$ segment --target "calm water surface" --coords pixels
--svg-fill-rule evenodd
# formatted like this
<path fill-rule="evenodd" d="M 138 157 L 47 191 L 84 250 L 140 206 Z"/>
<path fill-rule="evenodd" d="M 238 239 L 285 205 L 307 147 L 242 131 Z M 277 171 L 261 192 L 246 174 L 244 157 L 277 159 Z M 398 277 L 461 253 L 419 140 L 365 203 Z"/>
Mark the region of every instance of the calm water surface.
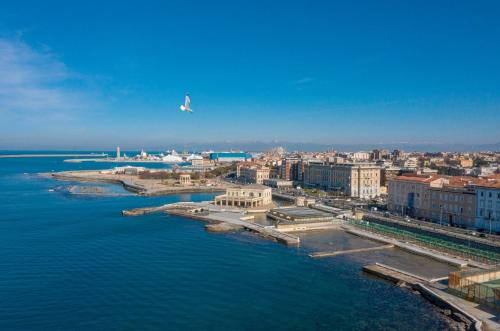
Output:
<path fill-rule="evenodd" d="M 363 275 L 360 270 L 367 258 L 346 256 L 317 260 L 308 257 L 307 253 L 314 249 L 315 235 L 306 235 L 303 248 L 288 248 L 250 234 L 208 234 L 200 222 L 161 214 L 126 218 L 119 215 L 122 209 L 180 201 L 212 199 L 211 194 L 185 195 L 163 197 L 115 196 L 78 196 L 69 194 L 63 187 L 76 184 L 37 177 L 39 171 L 110 168 L 114 164 L 92 163 L 71 164 L 62 162 L 62 158 L 22 159 L 0 159 L 0 330 L 316 330 L 442 330 L 447 328 L 445 321 L 427 302 L 409 292 Z M 343 241 L 334 233 L 326 235 L 320 246 Z M 113 192 L 121 191 L 115 186 Z"/>

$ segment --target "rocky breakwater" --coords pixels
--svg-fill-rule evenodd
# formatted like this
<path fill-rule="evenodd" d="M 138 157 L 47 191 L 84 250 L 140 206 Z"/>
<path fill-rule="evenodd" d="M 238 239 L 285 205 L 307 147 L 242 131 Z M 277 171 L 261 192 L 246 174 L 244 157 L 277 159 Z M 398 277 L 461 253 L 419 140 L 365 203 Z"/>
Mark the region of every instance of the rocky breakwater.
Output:
<path fill-rule="evenodd" d="M 209 223 L 205 225 L 205 229 L 209 232 L 216 233 L 222 233 L 240 231 L 244 229 L 241 225 L 232 224 L 225 222 L 216 222 L 212 223 Z"/>

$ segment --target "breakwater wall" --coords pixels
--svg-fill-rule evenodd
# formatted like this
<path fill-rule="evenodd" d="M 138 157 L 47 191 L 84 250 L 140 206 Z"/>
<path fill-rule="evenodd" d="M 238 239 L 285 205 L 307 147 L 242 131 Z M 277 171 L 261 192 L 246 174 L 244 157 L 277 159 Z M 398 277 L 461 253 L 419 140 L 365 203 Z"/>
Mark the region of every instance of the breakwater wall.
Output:
<path fill-rule="evenodd" d="M 441 291 L 436 289 L 432 289 L 427 285 L 428 281 L 423 277 L 409 273 L 377 263 L 376 264 L 364 266 L 362 271 L 395 284 L 402 287 L 407 287 L 419 293 L 427 300 L 444 311 L 449 311 L 447 315 L 457 322 L 462 323 L 467 331 L 479 331 L 483 330 L 483 322 L 465 309 L 462 308 L 455 304 L 450 297 Z"/>

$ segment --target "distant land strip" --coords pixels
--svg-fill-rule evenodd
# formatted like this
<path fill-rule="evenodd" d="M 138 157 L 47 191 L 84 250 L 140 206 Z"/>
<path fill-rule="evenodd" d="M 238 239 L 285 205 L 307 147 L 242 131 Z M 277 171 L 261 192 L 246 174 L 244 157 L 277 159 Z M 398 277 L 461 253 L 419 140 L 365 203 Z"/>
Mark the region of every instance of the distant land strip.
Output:
<path fill-rule="evenodd" d="M 12 154 L 8 155 L 0 155 L 0 158 L 16 158 L 47 157 L 103 157 L 108 155 L 106 154 Z"/>

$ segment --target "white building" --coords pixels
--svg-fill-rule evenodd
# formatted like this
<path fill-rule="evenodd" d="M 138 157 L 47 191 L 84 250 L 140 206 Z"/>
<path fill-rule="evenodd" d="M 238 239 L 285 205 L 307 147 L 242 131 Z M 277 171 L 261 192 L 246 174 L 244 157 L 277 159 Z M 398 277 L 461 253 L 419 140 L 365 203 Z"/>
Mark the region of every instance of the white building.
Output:
<path fill-rule="evenodd" d="M 221 206 L 227 206 L 243 208 L 268 207 L 272 206 L 272 189 L 267 186 L 256 184 L 255 184 L 226 188 L 226 194 L 217 196 L 215 199 L 215 204 Z"/>
<path fill-rule="evenodd" d="M 497 170 L 498 172 L 499 167 L 494 165 L 492 167 L 491 165 L 489 166 L 477 167 L 473 169 L 471 173 L 476 176 L 482 177 L 489 176 L 493 175 Z"/>
<path fill-rule="evenodd" d="M 352 159 L 356 161 L 366 161 L 370 159 L 370 153 L 368 152 L 361 151 L 353 153 L 352 154 Z"/>
<path fill-rule="evenodd" d="M 142 172 L 146 171 L 146 168 L 142 167 L 131 166 L 127 165 L 127 166 L 120 167 L 116 167 L 111 170 L 112 171 L 106 170 L 107 171 L 108 171 L 114 174 L 136 175 L 137 175 Z"/>
<path fill-rule="evenodd" d="M 476 186 L 476 228 L 494 232 L 500 232 L 500 180 L 495 178 L 486 179 Z"/>
<path fill-rule="evenodd" d="M 411 157 L 407 159 L 406 159 L 403 164 L 404 168 L 410 169 L 414 169 L 418 167 L 418 161 L 416 157 Z"/>

